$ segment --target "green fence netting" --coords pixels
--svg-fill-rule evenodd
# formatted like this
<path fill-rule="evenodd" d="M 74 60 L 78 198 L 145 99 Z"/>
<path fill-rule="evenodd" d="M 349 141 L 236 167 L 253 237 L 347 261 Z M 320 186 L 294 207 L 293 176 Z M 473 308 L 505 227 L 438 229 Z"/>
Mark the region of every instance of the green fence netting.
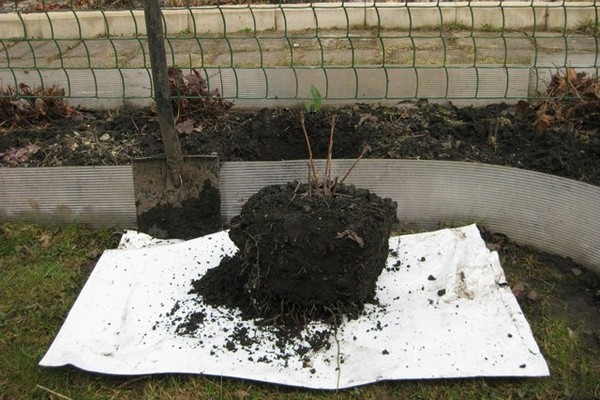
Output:
<path fill-rule="evenodd" d="M 402 2 L 276 3 L 229 4 L 195 0 L 166 0 L 162 3 L 168 64 L 181 69 L 198 69 L 207 80 L 210 90 L 217 88 L 224 98 L 250 103 L 311 99 L 311 86 L 317 87 L 324 99 L 335 101 L 378 101 L 423 98 L 435 99 L 500 100 L 532 97 L 545 90 L 545 83 L 553 72 L 569 67 L 590 73 L 598 71 L 599 27 L 598 0 L 587 2 L 556 1 L 490 2 Z M 141 3 L 105 0 L 46 0 L 41 2 L 13 0 L 0 5 L 0 85 L 16 88 L 16 96 L 23 95 L 18 88 L 23 83 L 32 87 L 58 85 L 65 89 L 65 95 L 73 99 L 151 99 L 152 89 L 145 26 Z"/>

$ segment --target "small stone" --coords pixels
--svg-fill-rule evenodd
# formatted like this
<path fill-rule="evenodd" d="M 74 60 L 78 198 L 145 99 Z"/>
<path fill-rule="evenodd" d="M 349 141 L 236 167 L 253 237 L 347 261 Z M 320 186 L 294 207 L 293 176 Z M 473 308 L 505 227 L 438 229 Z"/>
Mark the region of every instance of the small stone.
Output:
<path fill-rule="evenodd" d="M 436 279 L 433 275 L 429 275 L 428 278 L 429 281 L 435 281 Z"/>
<path fill-rule="evenodd" d="M 97 249 L 91 249 L 86 252 L 85 255 L 88 258 L 93 259 L 99 256 L 101 252 Z"/>
<path fill-rule="evenodd" d="M 104 134 L 100 136 L 98 140 L 102 142 L 105 142 L 110 140 L 111 138 L 109 134 L 108 133 L 104 133 Z"/>
<path fill-rule="evenodd" d="M 527 292 L 527 298 L 531 301 L 535 301 L 539 300 L 539 294 L 534 290 L 532 289 Z"/>
<path fill-rule="evenodd" d="M 498 243 L 486 243 L 486 246 L 489 251 L 498 251 L 502 249 L 502 245 Z"/>
<path fill-rule="evenodd" d="M 407 110 L 411 110 L 417 107 L 417 104 L 413 101 L 400 101 L 396 106 L 397 109 L 401 111 Z"/>
<path fill-rule="evenodd" d="M 445 289 L 441 289 L 437 291 L 437 295 L 440 296 L 440 297 L 445 295 L 446 294 L 446 290 Z"/>
<path fill-rule="evenodd" d="M 442 147 L 447 150 L 448 150 L 452 149 L 453 145 L 454 144 L 450 141 L 443 141 L 445 142 L 441 142 Z"/>
<path fill-rule="evenodd" d="M 582 275 L 582 270 L 578 268 L 573 268 L 572 267 L 571 272 L 575 277 L 578 277 Z"/>
<path fill-rule="evenodd" d="M 234 399 L 239 400 L 243 400 L 247 398 L 248 398 L 249 394 L 248 392 L 242 389 L 239 389 L 235 391 L 232 393 Z"/>

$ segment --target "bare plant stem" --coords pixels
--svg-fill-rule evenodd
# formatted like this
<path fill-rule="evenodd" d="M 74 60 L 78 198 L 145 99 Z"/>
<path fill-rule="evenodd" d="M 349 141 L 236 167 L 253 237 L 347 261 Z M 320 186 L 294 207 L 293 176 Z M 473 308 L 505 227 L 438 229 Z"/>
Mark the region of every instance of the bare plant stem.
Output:
<path fill-rule="evenodd" d="M 301 183 L 299 180 L 298 182 L 293 193 L 293 195 L 291 199 L 290 200 L 289 204 L 291 204 L 294 200 L 296 197 L 298 191 L 300 187 Z"/>
<path fill-rule="evenodd" d="M 307 167 L 308 172 L 307 175 L 307 183 L 308 189 L 307 187 L 308 193 L 309 197 L 310 196 L 312 195 L 312 191 L 311 186 L 312 188 L 311 181 L 311 171 L 310 164 L 308 164 Z"/>
<path fill-rule="evenodd" d="M 70 397 L 63 395 L 59 393 L 48 388 L 38 384 L 36 387 L 49 393 L 59 398 L 66 400 L 72 400 Z"/>
<path fill-rule="evenodd" d="M 371 150 L 370 146 L 366 145 L 359 156 L 344 176 L 339 183 L 340 183 L 340 185 L 344 183 L 345 179 L 349 176 L 352 171 L 363 157 L 367 152 Z"/>
<path fill-rule="evenodd" d="M 305 138 L 309 155 L 308 163 L 310 168 L 312 172 L 313 178 L 311 181 L 314 180 L 317 184 L 318 189 L 318 175 L 315 168 L 313 158 L 312 150 L 310 141 L 305 125 L 305 117 L 302 111 L 300 114 L 300 119 L 301 127 L 303 131 Z M 311 182 L 308 182 L 310 189 Z"/>
<path fill-rule="evenodd" d="M 332 180 L 331 176 L 332 172 L 332 160 L 334 139 L 334 135 L 337 122 L 337 116 L 333 115 L 330 119 L 330 131 L 324 177 L 323 180 L 323 193 L 326 195 L 331 195 L 335 192 L 335 188 L 338 183 L 338 179 Z M 303 112 L 300 112 L 300 122 L 302 130 L 304 134 L 309 156 L 308 163 L 308 186 L 307 190 L 309 197 L 312 193 L 312 185 L 315 184 L 315 191 L 318 192 L 320 184 L 318 175 L 314 164 L 314 160 L 310 141 L 305 124 L 305 116 Z M 361 153 L 339 183 L 341 185 L 350 174 L 367 152 L 371 150 L 370 146 L 366 145 L 363 149 Z"/>
<path fill-rule="evenodd" d="M 335 126 L 336 126 L 337 119 L 336 115 L 333 115 L 330 120 L 330 124 L 331 126 L 329 139 L 328 146 L 328 150 L 325 169 L 324 190 L 325 194 L 328 194 L 331 187 L 331 168 L 333 147 Z"/>

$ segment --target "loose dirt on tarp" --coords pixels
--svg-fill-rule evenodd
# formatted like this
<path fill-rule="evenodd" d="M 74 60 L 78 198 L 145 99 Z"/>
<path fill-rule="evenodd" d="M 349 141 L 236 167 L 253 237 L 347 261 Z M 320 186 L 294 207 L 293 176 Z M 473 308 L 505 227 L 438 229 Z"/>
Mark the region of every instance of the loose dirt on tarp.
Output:
<path fill-rule="evenodd" d="M 311 353 L 335 345 L 336 330 L 340 321 L 330 317 L 328 311 L 322 314 L 329 327 L 299 331 L 306 323 L 297 318 L 285 320 L 288 324 L 272 325 L 266 314 L 259 315 L 253 304 L 253 298 L 243 285 L 247 278 L 240 271 L 240 262 L 231 257 L 224 259 L 220 266 L 207 271 L 204 276 L 191 282 L 193 287 L 190 293 L 202 296 L 202 300 L 182 314 L 178 302 L 165 320 L 157 321 L 157 324 L 168 324 L 178 334 L 198 339 L 200 346 L 205 335 L 204 331 L 208 313 L 205 305 L 209 304 L 228 311 L 225 318 L 231 320 L 239 318 L 256 321 L 250 325 L 238 324 L 226 334 L 226 339 L 213 349 L 215 358 L 224 352 L 242 351 L 257 362 L 271 362 L 290 358 L 305 357 L 308 370 L 312 368 L 310 361 Z M 569 334 L 572 340 L 582 344 L 588 351 L 600 354 L 600 276 L 581 268 L 570 259 L 537 251 L 527 247 L 514 244 L 503 234 L 490 232 L 480 226 L 481 234 L 490 250 L 498 251 L 506 277 L 529 323 L 533 326 L 548 324 L 551 320 L 577 332 Z M 254 352 L 260 336 L 255 333 L 256 329 L 274 333 L 273 351 L 258 358 Z M 387 270 L 396 271 L 400 268 L 411 268 L 410 264 L 396 265 L 387 265 Z M 382 305 L 373 297 L 371 310 L 381 309 Z M 428 275 L 424 284 L 437 279 L 434 275 Z M 542 353 L 545 345 L 544 337 L 539 336 Z M 367 315 L 363 309 L 357 316 Z M 393 251 L 389 251 L 390 256 L 398 256 Z M 250 328 L 254 323 L 259 327 Z M 446 294 L 438 292 L 440 297 Z"/>
<path fill-rule="evenodd" d="M 224 258 L 219 265 L 192 282 L 191 294 L 198 295 L 204 304 L 241 311 L 241 316 L 259 326 L 267 326 L 277 337 L 278 356 L 305 355 L 309 350 L 316 351 L 330 344 L 329 339 L 344 318 L 352 319 L 360 317 L 366 303 L 375 303 L 376 282 L 386 263 L 389 253 L 388 241 L 392 226 L 396 221 L 396 203 L 363 189 L 339 184 L 326 194 L 299 182 L 292 182 L 287 184 L 267 186 L 251 197 L 243 207 L 240 215 L 232 221 L 229 236 L 239 250 L 233 256 Z M 177 321 L 177 333 L 195 336 L 202 325 L 205 313 L 194 309 L 183 321 Z M 224 348 L 236 352 L 238 348 L 252 346 L 254 342 L 244 327 L 240 326 L 229 338 Z M 330 327 L 313 332 L 303 331 L 313 321 L 323 322 Z M 307 344 L 290 350 L 289 342 L 299 338 Z"/>

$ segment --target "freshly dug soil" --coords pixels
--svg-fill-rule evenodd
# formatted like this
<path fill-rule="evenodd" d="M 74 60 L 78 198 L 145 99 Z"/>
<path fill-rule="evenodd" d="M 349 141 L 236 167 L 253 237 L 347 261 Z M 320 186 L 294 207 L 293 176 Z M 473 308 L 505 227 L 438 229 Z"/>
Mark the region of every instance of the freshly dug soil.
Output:
<path fill-rule="evenodd" d="M 359 316 L 365 302 L 373 300 L 376 282 L 386 262 L 389 250 L 388 241 L 392 226 L 396 219 L 396 204 L 389 199 L 383 199 L 367 190 L 339 184 L 331 195 L 313 189 L 309 194 L 307 184 L 289 183 L 265 187 L 247 201 L 239 216 L 232 221 L 229 236 L 239 249 L 232 258 L 228 258 L 198 281 L 194 282 L 194 291 L 211 304 L 242 308 L 247 317 L 259 318 L 268 323 L 292 325 L 302 328 L 301 323 L 315 319 L 330 319 L 343 313 L 350 317 Z"/>
<path fill-rule="evenodd" d="M 502 104 L 476 108 L 459 108 L 449 105 L 403 102 L 394 107 L 358 105 L 334 109 L 324 109 L 306 116 L 306 128 L 310 134 L 315 158 L 326 158 L 331 115 L 337 116 L 334 158 L 356 159 L 366 144 L 372 149 L 366 158 L 441 160 L 476 162 L 522 168 L 569 178 L 600 186 L 600 114 L 598 110 L 589 113 L 579 125 L 557 124 L 540 134 L 534 127 L 535 111 Z M 156 118 L 147 111 L 122 110 L 117 113 L 85 112 L 83 120 L 61 119 L 48 124 L 9 128 L 0 125 L 0 153 L 21 149 L 30 144 L 40 145 L 40 150 L 22 157 L 0 157 L 0 166 L 119 165 L 130 164 L 133 158 L 158 156 L 163 153 L 161 138 Z M 179 135 L 184 154 L 217 154 L 222 161 L 267 161 L 306 158 L 306 147 L 299 121 L 299 110 L 283 109 L 265 109 L 257 111 L 233 111 L 218 116 L 194 119 L 194 133 Z"/>

